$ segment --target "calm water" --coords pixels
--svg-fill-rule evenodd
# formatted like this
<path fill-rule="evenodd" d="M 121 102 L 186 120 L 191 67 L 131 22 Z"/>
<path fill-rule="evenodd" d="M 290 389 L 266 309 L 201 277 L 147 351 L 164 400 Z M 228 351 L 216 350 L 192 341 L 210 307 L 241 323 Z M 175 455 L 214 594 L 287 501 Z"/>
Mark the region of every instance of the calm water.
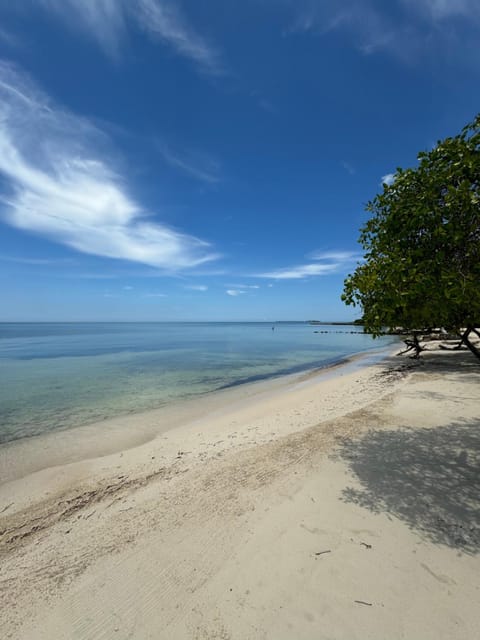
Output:
<path fill-rule="evenodd" d="M 271 323 L 48 323 L 32 324 L 0 323 L 0 443 L 49 431 L 78 426 L 118 415 L 151 409 L 192 396 L 235 384 L 328 365 L 354 353 L 379 348 L 391 342 L 391 337 L 374 341 L 366 335 L 347 333 L 355 327 L 316 327 L 301 323 L 278 323 L 273 332 Z M 326 330 L 346 333 L 316 334 L 314 330 Z"/>

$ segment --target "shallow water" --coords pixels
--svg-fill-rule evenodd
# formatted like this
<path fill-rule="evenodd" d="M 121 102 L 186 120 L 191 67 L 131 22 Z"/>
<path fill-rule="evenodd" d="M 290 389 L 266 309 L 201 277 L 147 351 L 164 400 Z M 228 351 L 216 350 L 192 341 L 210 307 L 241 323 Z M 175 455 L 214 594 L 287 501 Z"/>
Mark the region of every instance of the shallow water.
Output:
<path fill-rule="evenodd" d="M 274 331 L 269 323 L 2 323 L 0 329 L 0 443 L 57 430 L 83 425 L 119 415 L 152 409 L 221 388 L 255 380 L 326 366 L 356 353 L 384 347 L 394 340 L 386 337 L 374 341 L 368 336 L 351 332 L 359 329 L 347 326 L 313 326 L 303 323 L 276 323 Z M 326 330 L 330 333 L 323 334 L 314 332 Z"/>

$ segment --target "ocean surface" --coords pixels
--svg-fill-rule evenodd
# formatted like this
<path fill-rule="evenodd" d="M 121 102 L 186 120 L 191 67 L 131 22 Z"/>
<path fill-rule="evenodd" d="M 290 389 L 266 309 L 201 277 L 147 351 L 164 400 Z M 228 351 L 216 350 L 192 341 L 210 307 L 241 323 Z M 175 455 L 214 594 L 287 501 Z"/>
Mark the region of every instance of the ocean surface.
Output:
<path fill-rule="evenodd" d="M 352 326 L 314 326 L 304 323 L 100 323 L 0 323 L 0 444 L 50 431 L 70 428 L 125 414 L 153 409 L 197 395 L 246 382 L 327 366 L 357 353 L 384 347 L 393 342 L 394 338 L 384 337 L 374 341 L 367 335 L 349 332 L 359 330 Z"/>

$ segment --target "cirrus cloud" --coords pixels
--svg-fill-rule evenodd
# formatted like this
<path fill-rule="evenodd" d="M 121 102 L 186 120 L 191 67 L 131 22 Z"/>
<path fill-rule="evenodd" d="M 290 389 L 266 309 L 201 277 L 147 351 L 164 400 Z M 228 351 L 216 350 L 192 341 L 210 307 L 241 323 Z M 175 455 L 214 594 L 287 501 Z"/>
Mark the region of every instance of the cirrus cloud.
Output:
<path fill-rule="evenodd" d="M 258 289 L 261 287 L 258 285 L 238 284 L 230 284 L 229 287 L 237 289 Z"/>
<path fill-rule="evenodd" d="M 321 264 L 304 264 L 291 267 L 283 268 L 263 273 L 258 274 L 258 277 L 281 280 L 292 279 L 302 279 L 309 276 L 315 276 L 326 275 L 337 270 L 337 265 Z"/>
<path fill-rule="evenodd" d="M 188 290 L 196 291 L 200 292 L 204 292 L 208 290 L 208 286 L 204 285 L 186 285 L 184 288 Z"/>
<path fill-rule="evenodd" d="M 420 60 L 424 61 L 426 55 L 431 56 L 432 60 L 438 62 L 447 50 L 451 64 L 454 51 L 454 57 L 463 64 L 471 62 L 470 50 L 476 51 L 480 21 L 480 3 L 476 0 L 393 0 L 389 3 L 372 0 L 345 0 L 340 3 L 335 0 L 285 0 L 293 9 L 295 15 L 292 25 L 285 33 L 291 34 L 308 32 L 322 36 L 335 32 L 346 34 L 354 47 L 366 56 L 386 52 L 403 63 L 416 64 Z M 454 46 L 463 43 L 462 47 Z"/>
<path fill-rule="evenodd" d="M 219 53 L 215 48 L 190 25 L 176 4 L 170 0 L 40 0 L 40 6 L 61 19 L 71 30 L 81 30 L 89 36 L 94 38 L 110 57 L 118 57 L 122 42 L 125 38 L 128 26 L 133 25 L 145 32 L 152 40 L 162 42 L 178 55 L 191 61 L 201 70 L 212 75 L 218 75 L 224 72 Z"/>
<path fill-rule="evenodd" d="M 0 173 L 4 179 L 0 199 L 2 220 L 17 228 L 42 235 L 78 251 L 94 255 L 131 261 L 148 265 L 167 271 L 175 271 L 192 268 L 216 258 L 207 243 L 197 238 L 177 231 L 159 222 L 132 197 L 125 180 L 115 169 L 107 138 L 89 122 L 59 108 L 24 75 L 8 63 L 0 62 Z"/>
<path fill-rule="evenodd" d="M 206 183 L 214 184 L 220 182 L 220 164 L 213 158 L 209 155 L 201 152 L 189 150 L 182 153 L 178 151 L 171 149 L 168 145 L 159 143 L 158 148 L 164 160 L 171 166 L 196 179 Z"/>
<path fill-rule="evenodd" d="M 316 251 L 311 253 L 308 257 L 315 262 L 277 269 L 262 273 L 256 274 L 256 277 L 278 280 L 287 280 L 302 279 L 317 276 L 324 276 L 338 272 L 355 262 L 360 258 L 360 254 L 350 251 Z"/>

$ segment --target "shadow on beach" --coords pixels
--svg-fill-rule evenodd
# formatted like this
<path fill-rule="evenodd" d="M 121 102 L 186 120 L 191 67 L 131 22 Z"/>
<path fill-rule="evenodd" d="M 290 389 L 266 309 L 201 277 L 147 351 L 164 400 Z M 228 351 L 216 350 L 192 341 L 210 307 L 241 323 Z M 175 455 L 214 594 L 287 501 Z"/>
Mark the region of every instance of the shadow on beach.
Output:
<path fill-rule="evenodd" d="M 391 368 L 397 369 L 414 370 L 427 373 L 450 374 L 464 381 L 470 381 L 480 382 L 480 361 L 474 357 L 472 353 L 465 348 L 459 351 L 444 351 L 440 350 L 438 344 L 428 343 L 426 349 L 418 360 L 408 356 L 400 354 L 403 349 L 403 344 L 399 344 L 396 354 L 388 356 L 382 360 L 387 366 L 387 371 Z"/>
<path fill-rule="evenodd" d="M 444 427 L 417 429 L 402 429 L 394 431 L 372 431 L 360 440 L 352 440 L 343 444 L 340 454 L 348 463 L 360 482 L 361 488 L 346 487 L 341 498 L 377 513 L 386 512 L 402 520 L 433 543 L 446 545 L 472 555 L 480 551 L 480 421 L 460 421 Z"/>

